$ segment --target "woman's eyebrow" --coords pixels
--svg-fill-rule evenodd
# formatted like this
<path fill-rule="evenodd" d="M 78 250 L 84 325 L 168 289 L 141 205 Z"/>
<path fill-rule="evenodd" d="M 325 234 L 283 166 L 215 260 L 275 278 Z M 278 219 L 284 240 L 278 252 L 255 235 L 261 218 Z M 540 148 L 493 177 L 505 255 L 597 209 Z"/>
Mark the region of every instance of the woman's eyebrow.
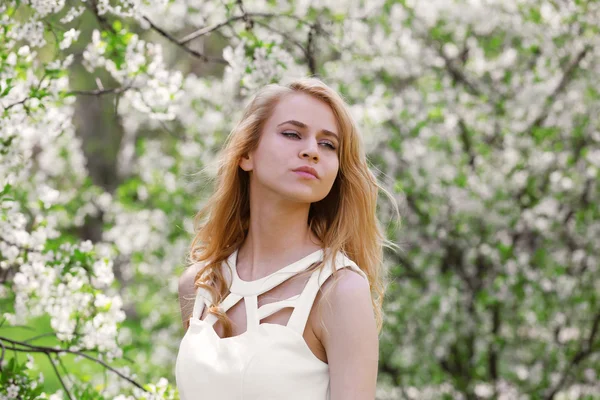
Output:
<path fill-rule="evenodd" d="M 291 124 L 301 128 L 305 128 L 309 127 L 305 124 L 299 121 L 295 120 L 288 120 L 277 125 L 277 127 L 278 127 L 285 124 Z M 336 138 L 339 142 L 339 138 L 337 134 L 333 132 L 326 129 L 323 129 L 319 132 L 329 136 Z"/>

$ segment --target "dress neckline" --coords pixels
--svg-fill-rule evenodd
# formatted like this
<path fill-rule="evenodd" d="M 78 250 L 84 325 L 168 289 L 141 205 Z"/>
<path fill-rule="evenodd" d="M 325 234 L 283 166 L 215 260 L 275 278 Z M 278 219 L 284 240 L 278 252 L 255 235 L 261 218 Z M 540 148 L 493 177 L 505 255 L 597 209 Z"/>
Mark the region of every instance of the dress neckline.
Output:
<path fill-rule="evenodd" d="M 265 292 L 276 286 L 295 274 L 305 269 L 317 261 L 321 260 L 323 253 L 323 249 L 319 249 L 288 265 L 264 277 L 255 280 L 249 281 L 242 280 L 239 276 L 237 269 L 237 260 L 238 248 L 228 257 L 227 262 L 232 272 L 232 282 L 230 291 L 243 296 L 250 295 L 257 295 Z"/>

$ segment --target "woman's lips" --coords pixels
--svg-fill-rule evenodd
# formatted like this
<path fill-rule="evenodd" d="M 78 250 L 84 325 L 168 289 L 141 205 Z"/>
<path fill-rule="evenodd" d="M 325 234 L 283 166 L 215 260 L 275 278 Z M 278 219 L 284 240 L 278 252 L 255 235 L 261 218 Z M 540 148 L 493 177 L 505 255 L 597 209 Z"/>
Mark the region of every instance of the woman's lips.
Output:
<path fill-rule="evenodd" d="M 313 175 L 307 172 L 301 171 L 293 171 L 297 174 L 302 177 L 309 179 L 317 179 L 316 176 Z"/>

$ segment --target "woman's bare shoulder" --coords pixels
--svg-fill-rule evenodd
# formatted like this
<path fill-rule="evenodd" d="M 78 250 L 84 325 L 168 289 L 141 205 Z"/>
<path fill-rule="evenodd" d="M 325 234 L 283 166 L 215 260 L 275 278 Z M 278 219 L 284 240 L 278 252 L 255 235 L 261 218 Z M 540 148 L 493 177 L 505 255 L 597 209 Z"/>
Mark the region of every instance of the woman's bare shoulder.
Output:
<path fill-rule="evenodd" d="M 187 329 L 187 320 L 191 317 L 196 294 L 195 283 L 196 276 L 201 269 L 202 265 L 201 263 L 195 263 L 186 268 L 180 276 L 178 282 L 178 295 L 184 329 Z"/>
<path fill-rule="evenodd" d="M 178 283 L 178 288 L 180 299 L 183 298 L 189 299 L 190 296 L 195 296 L 195 285 L 194 285 L 196 277 L 202 266 L 202 263 L 194 263 L 184 270 L 182 274 L 180 275 Z"/>

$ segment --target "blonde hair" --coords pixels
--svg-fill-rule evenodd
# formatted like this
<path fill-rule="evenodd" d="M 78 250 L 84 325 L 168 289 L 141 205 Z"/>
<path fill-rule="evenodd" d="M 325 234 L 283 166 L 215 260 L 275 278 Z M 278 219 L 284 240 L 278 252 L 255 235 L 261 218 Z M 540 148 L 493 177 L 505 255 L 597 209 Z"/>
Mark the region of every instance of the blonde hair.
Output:
<path fill-rule="evenodd" d="M 336 119 L 340 136 L 339 161 L 339 171 L 331 190 L 325 198 L 310 205 L 308 220 L 309 227 L 322 243 L 324 248 L 323 260 L 304 272 L 308 273 L 323 267 L 341 251 L 358 265 L 368 278 L 378 333 L 382 330 L 383 321 L 382 310 L 387 284 L 383 266 L 383 246 L 397 248 L 391 241 L 387 240 L 376 216 L 378 190 L 382 191 L 391 199 L 399 218 L 398 208 L 392 195 L 379 185 L 376 178 L 369 169 L 362 141 L 354 121 L 345 102 L 339 94 L 317 78 L 308 77 L 293 80 L 286 84 L 268 84 L 256 93 L 244 110 L 242 118 L 230 133 L 218 158 L 215 190 L 194 219 L 194 236 L 188 257 L 188 264 L 203 263 L 195 278 L 194 288 L 204 288 L 210 293 L 213 300 L 206 312 L 214 314 L 223 326 L 224 338 L 232 335 L 232 322 L 219 306 L 229 293 L 229 288 L 220 266 L 245 241 L 250 219 L 249 186 L 249 174 L 238 166 L 242 157 L 257 148 L 262 128 L 278 102 L 286 95 L 299 92 L 311 95 L 329 105 Z M 332 274 L 336 278 L 336 268 Z"/>

